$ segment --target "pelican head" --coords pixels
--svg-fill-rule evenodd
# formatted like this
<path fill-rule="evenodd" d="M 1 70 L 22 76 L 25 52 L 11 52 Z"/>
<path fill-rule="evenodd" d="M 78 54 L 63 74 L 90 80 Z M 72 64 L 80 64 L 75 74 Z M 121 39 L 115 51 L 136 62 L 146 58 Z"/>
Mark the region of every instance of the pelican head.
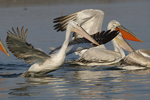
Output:
<path fill-rule="evenodd" d="M 107 27 L 108 30 L 113 30 L 111 31 L 115 30 L 115 28 L 121 25 L 118 21 L 114 20 L 111 20 L 113 21 L 110 21 Z"/>
<path fill-rule="evenodd" d="M 84 37 L 92 42 L 97 45 L 100 45 L 89 35 L 88 34 L 81 26 L 79 26 L 81 25 L 76 22 L 71 20 L 68 22 L 68 24 L 67 28 L 70 28 L 71 32 L 74 32 Z"/>
<path fill-rule="evenodd" d="M 111 20 L 113 21 L 109 22 L 107 29 L 110 30 L 119 30 L 123 37 L 125 39 L 133 41 L 144 42 L 137 37 L 131 32 L 121 25 L 118 21 L 114 20 Z"/>

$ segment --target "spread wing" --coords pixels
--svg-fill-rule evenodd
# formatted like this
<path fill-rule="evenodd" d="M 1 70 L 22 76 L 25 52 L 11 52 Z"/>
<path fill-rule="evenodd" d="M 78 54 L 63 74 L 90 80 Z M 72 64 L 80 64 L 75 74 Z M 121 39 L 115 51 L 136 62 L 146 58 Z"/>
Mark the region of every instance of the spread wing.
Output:
<path fill-rule="evenodd" d="M 97 41 L 100 45 L 103 44 L 104 44 L 110 41 L 114 38 L 119 34 L 119 31 L 113 30 L 115 31 L 108 30 L 105 32 L 106 31 L 98 32 L 95 34 L 94 34 L 90 36 L 96 40 L 96 43 Z M 77 38 L 69 43 L 70 44 L 74 44 L 87 43 L 92 43 L 90 41 L 83 37 L 84 38 Z M 97 46 L 94 44 L 93 44 L 93 45 Z"/>
<path fill-rule="evenodd" d="M 14 32 L 12 32 L 8 30 L 7 35 L 8 33 L 6 41 L 8 48 L 13 54 L 15 56 L 19 59 L 24 59 L 26 63 L 27 62 L 29 64 L 39 61 L 42 62 L 51 57 L 42 51 L 37 49 L 36 49 L 30 44 L 26 42 L 27 30 L 27 28 L 24 33 L 24 28 L 23 26 L 20 33 L 18 27 L 17 28 L 17 33 L 14 29 L 13 27 L 12 30 Z"/>
<path fill-rule="evenodd" d="M 76 19 L 77 13 L 75 13 L 73 14 L 59 17 L 54 19 L 53 23 L 57 23 L 58 24 L 54 25 L 55 30 L 60 31 L 65 31 L 68 24 L 69 20 L 71 20 L 75 21 Z"/>
<path fill-rule="evenodd" d="M 67 55 L 73 53 L 84 49 L 88 49 L 94 46 L 97 46 L 94 44 L 91 45 L 91 42 L 85 38 L 84 37 L 82 38 L 77 38 L 69 42 L 69 44 L 67 48 L 67 52 L 66 53 Z M 119 31 L 111 31 L 111 33 L 109 29 L 108 31 L 104 32 L 106 31 L 102 31 L 101 33 L 99 32 L 93 35 L 90 36 L 93 37 L 100 45 L 103 44 L 104 44 L 110 41 L 114 38 L 119 34 Z M 56 53 L 61 47 L 62 46 L 60 46 L 56 48 L 49 53 L 51 54 Z"/>
<path fill-rule="evenodd" d="M 63 16 L 56 18 L 55 18 L 53 22 L 57 24 L 54 25 L 54 29 L 58 31 L 65 31 L 68 23 L 70 19 L 71 20 L 78 22 L 84 30 L 86 30 L 87 33 L 89 33 L 89 35 L 92 35 L 96 33 L 101 31 L 102 23 L 103 23 L 104 13 L 103 11 L 95 9 L 87 9 L 80 11 L 69 15 Z M 74 32 L 74 36 L 72 37 L 77 38 L 81 37 L 81 36 L 75 33 Z"/>

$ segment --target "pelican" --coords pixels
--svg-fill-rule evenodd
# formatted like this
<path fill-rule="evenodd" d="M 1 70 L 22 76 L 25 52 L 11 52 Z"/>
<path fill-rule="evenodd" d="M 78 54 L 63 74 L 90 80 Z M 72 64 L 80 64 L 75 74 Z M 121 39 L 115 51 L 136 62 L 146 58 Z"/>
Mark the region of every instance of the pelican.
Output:
<path fill-rule="evenodd" d="M 9 58 L 10 56 L 5 46 L 1 40 L 0 41 L 0 50 L 5 53 Z"/>
<path fill-rule="evenodd" d="M 59 69 L 64 62 L 66 57 L 66 49 L 68 45 L 71 32 L 75 32 L 81 35 L 97 45 L 100 45 L 97 42 L 84 31 L 77 22 L 73 21 L 70 20 L 67 26 L 66 35 L 65 41 L 64 42 L 59 52 L 55 54 L 51 55 L 49 55 L 40 50 L 35 48 L 30 44 L 26 42 L 27 30 L 24 33 L 24 27 L 22 27 L 21 31 L 21 35 L 18 28 L 17 29 L 17 34 L 14 29 L 13 27 L 12 30 L 13 32 L 9 31 L 6 33 L 8 33 L 6 42 L 7 42 L 8 49 L 19 59 L 23 59 L 29 64 L 32 64 L 26 72 L 21 75 L 23 77 L 31 77 L 40 76 L 56 70 Z M 34 63 L 33 65 L 32 63 Z"/>
<path fill-rule="evenodd" d="M 73 64 L 85 65 L 88 66 L 103 65 L 116 65 L 116 64 L 120 65 L 120 60 L 122 60 L 125 56 L 124 50 L 122 49 L 124 49 L 130 52 L 133 51 L 133 50 L 124 39 L 121 34 L 118 34 L 112 41 L 113 44 L 115 48 L 115 51 L 113 51 L 105 49 L 100 49 L 98 46 L 93 48 L 88 49 L 84 54 L 75 61 L 68 61 L 71 62 Z"/>
<path fill-rule="evenodd" d="M 108 24 L 108 25 L 107 29 L 112 31 L 116 30 L 120 30 L 121 28 L 121 32 L 119 32 L 119 33 L 112 41 L 114 47 L 114 51 L 109 50 L 101 48 L 99 48 L 99 46 L 94 47 L 86 49 L 85 53 L 81 54 L 83 55 L 75 61 L 69 61 L 69 63 L 76 64 L 92 66 L 95 65 L 112 65 L 120 62 L 120 60 L 122 60 L 125 56 L 125 54 L 123 50 L 124 49 L 130 52 L 134 51 L 133 50 L 131 46 L 125 41 L 121 33 L 128 34 L 132 34 L 131 32 L 126 29 L 127 28 L 122 27 L 120 23 L 114 20 L 112 21 Z M 97 42 L 99 42 L 98 39 L 97 40 Z M 75 38 L 74 42 L 76 40 Z M 95 37 L 97 38 L 99 37 Z"/>
<path fill-rule="evenodd" d="M 54 24 L 55 30 L 60 31 L 64 31 L 66 28 L 67 23 L 68 25 L 68 20 L 70 20 L 71 19 L 76 21 L 81 24 L 81 25 L 84 29 L 87 32 L 91 35 L 97 32 L 100 32 L 101 30 L 103 20 L 104 16 L 104 12 L 100 10 L 90 9 L 86 9 L 67 16 L 62 16 L 54 19 L 54 23 L 58 23 L 55 25 Z M 118 45 L 115 40 L 112 41 L 114 46 L 114 51 L 108 50 L 107 50 L 103 44 L 101 47 L 101 45 L 94 48 L 86 49 L 79 52 L 78 50 L 78 53 L 81 57 L 76 61 L 81 61 L 81 58 L 84 58 L 88 60 L 88 62 L 92 62 L 92 59 L 96 59 L 101 62 L 108 61 L 109 63 L 109 64 L 113 64 L 109 62 L 112 62 L 112 60 L 114 64 L 115 63 L 121 60 L 125 55 L 121 47 L 119 47 L 124 45 L 116 46 Z M 114 20 L 110 21 L 112 22 L 109 22 L 107 30 L 108 29 L 115 30 L 119 30 L 119 31 L 124 39 L 126 39 L 134 41 L 143 42 L 132 33 L 121 25 L 118 21 Z M 80 36 L 75 33 L 74 34 L 72 40 L 73 38 L 73 40 L 77 38 L 81 38 L 81 36 Z M 126 45 L 127 47 L 123 49 L 127 50 L 126 49 L 131 51 L 132 49 Z M 98 54 L 96 53 L 105 54 L 105 56 L 96 55 Z M 94 52 L 96 56 L 95 57 L 95 58 L 93 58 L 93 54 Z M 117 37 L 114 39 L 118 40 Z M 97 56 L 98 56 L 100 57 L 96 58 Z M 120 37 L 122 36 L 117 36 Z M 124 41 L 123 38 L 122 40 Z M 86 51 L 89 50 L 88 52 Z M 101 59 L 98 58 L 100 58 L 101 56 Z M 118 59 L 119 58 L 121 59 Z M 116 60 L 117 59 L 119 60 Z"/>
<path fill-rule="evenodd" d="M 131 52 L 125 57 L 124 58 L 122 61 L 123 64 L 128 64 L 133 66 L 146 67 L 150 67 L 150 50 L 142 49 L 137 49 L 139 50 L 134 50 Z"/>

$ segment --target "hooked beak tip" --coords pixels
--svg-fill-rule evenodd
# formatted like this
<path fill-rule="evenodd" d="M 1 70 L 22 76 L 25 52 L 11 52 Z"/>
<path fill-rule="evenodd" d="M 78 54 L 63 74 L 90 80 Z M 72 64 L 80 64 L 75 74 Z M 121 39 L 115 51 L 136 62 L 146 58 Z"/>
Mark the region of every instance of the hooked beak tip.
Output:
<path fill-rule="evenodd" d="M 11 55 L 7 54 L 8 57 L 11 57 L 9 56 Z"/>
<path fill-rule="evenodd" d="M 101 44 L 96 44 L 99 46 Z"/>

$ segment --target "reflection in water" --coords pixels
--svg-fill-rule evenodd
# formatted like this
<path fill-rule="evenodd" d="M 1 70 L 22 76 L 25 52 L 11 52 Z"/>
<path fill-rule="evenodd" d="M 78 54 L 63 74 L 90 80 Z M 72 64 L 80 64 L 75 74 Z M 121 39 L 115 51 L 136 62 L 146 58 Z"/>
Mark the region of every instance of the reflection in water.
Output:
<path fill-rule="evenodd" d="M 52 96 L 57 97 L 62 97 L 66 96 L 68 97 L 73 96 L 75 99 L 76 97 L 83 98 L 108 98 L 108 95 L 105 95 L 105 93 L 114 92 L 119 92 L 124 90 L 121 88 L 117 88 L 116 90 L 116 85 L 114 84 L 118 83 L 120 84 L 123 79 L 118 78 L 121 76 L 121 77 L 123 76 L 122 73 L 115 71 L 72 71 L 68 73 L 70 74 L 64 72 L 64 73 L 59 76 L 61 77 L 56 77 L 52 76 L 50 77 L 32 78 L 26 78 L 25 83 L 16 83 L 21 87 L 17 88 L 11 89 L 11 92 L 8 94 L 19 96 L 38 96 L 40 93 L 41 97 L 42 95 L 46 95 L 42 93 L 48 93 L 55 94 Z M 109 98 L 111 98 L 110 96 Z M 67 76 L 68 75 L 70 76 Z"/>
<path fill-rule="evenodd" d="M 150 74 L 150 69 L 148 67 L 147 69 L 139 70 L 131 70 L 123 72 L 126 73 L 124 74 L 131 73 L 137 75 L 145 75 L 143 74 L 147 75 L 145 74 Z"/>
<path fill-rule="evenodd" d="M 32 78 L 25 78 L 25 82 L 23 83 L 16 83 L 18 84 L 16 85 L 20 87 L 18 88 L 9 89 L 12 91 L 8 94 L 18 96 L 37 96 L 43 92 L 43 93 L 47 91 L 49 88 L 49 91 L 53 92 L 52 91 L 56 92 L 55 91 L 55 89 L 53 89 L 55 85 L 62 84 L 60 83 L 64 81 L 63 80 L 58 78 L 53 78 L 49 76 L 50 77 L 46 77 Z M 48 86 L 51 85 L 50 87 Z M 56 91 L 57 93 L 57 88 Z"/>
<path fill-rule="evenodd" d="M 0 89 L 0 98 L 5 98 L 7 96 L 5 94 L 1 92 L 2 91 L 4 91 L 8 88 L 2 87 L 1 83 L 2 84 L 1 80 L 2 82 L 4 79 L 5 78 L 0 78 L 0 85 L 1 85 Z"/>
<path fill-rule="evenodd" d="M 36 93 L 34 93 L 33 92 L 31 93 L 28 91 L 29 86 L 23 86 L 19 88 L 15 88 L 15 89 L 9 89 L 12 90 L 13 92 L 11 92 L 9 93 L 10 95 L 16 95 L 16 96 L 32 96 L 33 94 L 36 94 Z M 38 93 L 38 92 L 37 92 Z M 32 94 L 32 95 L 31 94 Z"/>
<path fill-rule="evenodd" d="M 104 94 L 107 93 L 113 92 L 118 92 L 122 91 L 122 88 L 120 88 L 116 89 L 117 85 L 118 85 L 117 83 L 121 82 L 123 79 L 118 78 L 121 76 L 122 78 L 122 73 L 121 73 L 118 71 L 79 71 L 74 73 L 75 78 L 79 81 L 79 80 L 82 81 L 82 88 L 79 89 L 81 90 L 78 90 L 76 89 L 79 95 L 84 95 L 84 97 L 86 97 L 93 98 L 91 97 L 98 98 L 112 98 L 109 96 Z"/>
<path fill-rule="evenodd" d="M 9 94 L 13 96 L 13 98 L 17 96 L 35 97 L 43 97 L 47 98 L 52 97 L 53 99 L 60 98 L 69 99 L 69 98 L 92 99 L 92 98 L 99 99 L 107 98 L 110 99 L 115 98 L 115 99 L 124 97 L 126 98 L 130 97 L 135 96 L 135 94 L 131 92 L 132 93 L 128 93 L 128 91 L 135 91 L 135 90 L 137 86 L 142 90 L 142 84 L 149 84 L 150 82 L 145 80 L 147 79 L 143 79 L 139 77 L 135 78 L 140 73 L 150 72 L 150 69 L 144 70 L 131 71 L 117 70 L 94 71 L 85 70 L 79 71 L 73 71 L 73 68 L 72 71 L 64 70 L 65 71 L 60 70 L 55 72 L 53 76 L 51 75 L 45 77 L 31 78 L 24 78 L 26 82 L 18 83 L 17 84 L 17 88 L 11 88 Z M 134 74 L 132 73 L 136 74 L 131 77 L 130 74 Z M 55 77 L 55 73 L 61 73 L 59 75 L 57 74 Z"/>

